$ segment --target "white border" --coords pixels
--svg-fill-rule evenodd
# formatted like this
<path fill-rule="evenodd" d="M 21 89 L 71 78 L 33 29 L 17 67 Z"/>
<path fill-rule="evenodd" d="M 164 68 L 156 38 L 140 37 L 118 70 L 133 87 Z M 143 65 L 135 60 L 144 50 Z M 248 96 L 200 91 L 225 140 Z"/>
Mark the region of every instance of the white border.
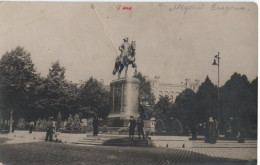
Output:
<path fill-rule="evenodd" d="M 202 0 L 197 1 L 195 0 L 183 0 L 179 1 L 175 0 L 176 1 L 168 0 L 111 0 L 107 1 L 103 0 L 73 0 L 75 1 L 69 0 L 54 0 L 56 1 L 50 0 L 31 0 L 29 1 L 36 2 L 253 2 L 257 4 L 258 8 L 259 9 L 259 4 L 260 2 L 256 0 L 219 0 L 218 1 Z M 0 0 L 0 2 L 19 2 L 28 2 L 28 0 Z M 258 106 L 260 105 L 259 94 L 260 93 L 259 86 L 260 84 L 258 80 Z M 259 132 L 260 122 L 258 121 L 258 140 L 260 137 Z M 259 68 L 260 58 L 259 58 L 258 59 L 258 78 L 259 76 Z M 259 29 L 259 10 L 258 11 L 258 29 Z M 258 150 L 257 155 L 259 159 L 260 154 Z M 258 41 L 259 39 L 260 35 L 259 34 L 259 30 L 258 30 Z M 260 116 L 259 111 L 258 114 L 258 120 L 259 120 Z M 258 49 L 260 45 L 259 42 L 259 41 L 258 42 Z M 257 142 L 257 150 L 259 146 L 259 145 Z M 259 57 L 259 50 L 258 51 L 258 57 Z"/>
<path fill-rule="evenodd" d="M 8 2 L 12 1 L 10 2 L 217 2 L 215 3 L 222 2 L 254 2 L 258 4 L 259 4 L 259 1 L 257 0 L 224 0 L 211 1 L 211 0 L 178 0 L 0 0 L 0 1 L 4 2 L 4 1 Z"/>

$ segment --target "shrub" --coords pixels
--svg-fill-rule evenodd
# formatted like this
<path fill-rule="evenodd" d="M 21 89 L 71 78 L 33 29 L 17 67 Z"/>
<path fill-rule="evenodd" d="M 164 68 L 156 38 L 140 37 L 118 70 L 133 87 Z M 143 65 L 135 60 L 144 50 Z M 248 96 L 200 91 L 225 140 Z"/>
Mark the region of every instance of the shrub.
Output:
<path fill-rule="evenodd" d="M 26 122 L 24 118 L 20 118 L 18 121 L 17 125 L 17 129 L 22 130 L 24 130 L 26 126 Z"/>

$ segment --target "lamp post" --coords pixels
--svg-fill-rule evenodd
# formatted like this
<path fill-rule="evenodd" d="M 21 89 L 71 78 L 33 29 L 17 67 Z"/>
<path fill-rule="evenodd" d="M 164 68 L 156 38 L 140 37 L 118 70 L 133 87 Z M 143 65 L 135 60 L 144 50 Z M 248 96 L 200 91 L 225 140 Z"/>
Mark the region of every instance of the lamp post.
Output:
<path fill-rule="evenodd" d="M 217 55 L 215 55 L 213 64 L 211 65 L 217 65 L 218 69 L 218 95 L 217 93 L 218 99 L 218 104 L 217 102 L 218 110 L 218 124 L 220 120 L 219 117 L 219 81 L 220 83 L 219 78 L 219 70 L 220 62 L 220 58 L 219 51 Z M 217 127 L 219 128 L 219 126 Z M 217 130 L 219 131 L 219 129 Z"/>

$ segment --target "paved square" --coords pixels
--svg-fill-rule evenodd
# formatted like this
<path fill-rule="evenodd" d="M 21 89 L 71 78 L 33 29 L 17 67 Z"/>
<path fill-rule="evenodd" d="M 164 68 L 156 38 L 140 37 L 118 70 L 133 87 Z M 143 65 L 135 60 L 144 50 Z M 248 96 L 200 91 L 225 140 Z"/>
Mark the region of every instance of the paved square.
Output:
<path fill-rule="evenodd" d="M 47 142 L 37 142 L 35 143 L 7 144 L 0 144 L 0 161 L 4 164 L 80 164 L 150 164 L 220 164 L 256 164 L 257 156 L 257 148 L 206 148 L 174 148 L 176 149 L 168 148 L 142 147 L 126 147 L 104 146 L 81 146 L 70 144 Z"/>

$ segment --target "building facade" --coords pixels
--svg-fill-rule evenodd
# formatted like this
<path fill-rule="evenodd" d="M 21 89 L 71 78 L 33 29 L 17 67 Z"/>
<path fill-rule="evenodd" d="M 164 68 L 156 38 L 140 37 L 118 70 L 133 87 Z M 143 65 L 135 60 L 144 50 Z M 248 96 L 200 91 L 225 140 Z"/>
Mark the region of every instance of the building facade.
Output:
<path fill-rule="evenodd" d="M 163 82 L 161 81 L 159 76 L 154 76 L 156 77 L 152 78 L 147 77 L 148 81 L 149 79 L 151 83 L 152 90 L 155 96 L 156 102 L 159 100 L 160 96 L 169 96 L 169 98 L 173 101 L 171 102 L 175 102 L 176 97 L 183 91 L 188 88 L 194 91 L 195 92 L 197 92 L 199 85 L 199 80 L 195 80 L 194 82 L 190 82 L 189 79 L 185 79 L 185 81 L 184 83 L 182 82 L 178 84 Z"/>

